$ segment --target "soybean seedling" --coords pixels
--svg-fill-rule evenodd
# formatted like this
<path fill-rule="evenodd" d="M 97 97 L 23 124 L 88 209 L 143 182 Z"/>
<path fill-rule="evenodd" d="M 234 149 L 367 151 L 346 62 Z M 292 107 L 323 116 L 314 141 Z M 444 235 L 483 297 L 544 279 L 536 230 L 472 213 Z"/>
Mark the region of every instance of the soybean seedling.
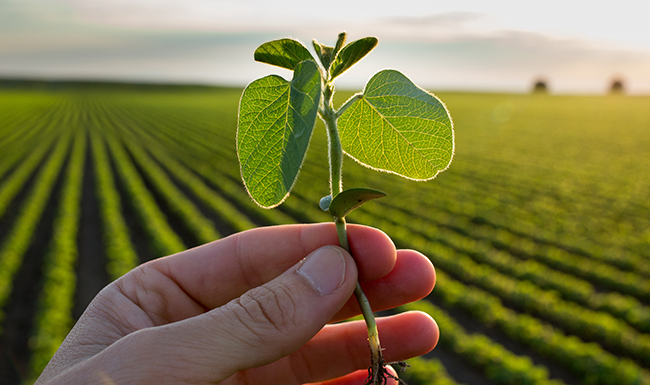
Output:
<path fill-rule="evenodd" d="M 413 84 L 406 76 L 395 70 L 383 70 L 372 76 L 361 93 L 356 94 L 336 110 L 333 105 L 334 80 L 376 47 L 378 40 L 373 37 L 366 37 L 346 44 L 346 33 L 340 33 L 334 47 L 312 41 L 316 57 L 299 41 L 288 38 L 270 41 L 258 47 L 254 55 L 255 60 L 292 70 L 294 76 L 290 82 L 277 75 L 270 75 L 254 81 L 246 87 L 240 99 L 237 138 L 237 151 L 243 182 L 252 199 L 263 208 L 275 208 L 286 199 L 295 183 L 304 160 L 317 116 L 324 121 L 328 136 L 329 149 L 330 193 L 319 201 L 320 208 L 332 214 L 341 247 L 350 252 L 346 227 L 346 215 L 367 201 L 385 196 L 383 192 L 368 188 L 343 189 L 342 166 L 344 152 L 359 163 L 371 169 L 393 173 L 412 180 L 423 181 L 432 179 L 449 166 L 454 154 L 454 137 L 452 120 L 445 106 L 437 97 Z M 386 382 L 388 373 L 385 368 L 375 319 L 369 303 L 358 282 L 355 293 L 367 326 L 371 357 L 367 384 L 379 385 Z"/>

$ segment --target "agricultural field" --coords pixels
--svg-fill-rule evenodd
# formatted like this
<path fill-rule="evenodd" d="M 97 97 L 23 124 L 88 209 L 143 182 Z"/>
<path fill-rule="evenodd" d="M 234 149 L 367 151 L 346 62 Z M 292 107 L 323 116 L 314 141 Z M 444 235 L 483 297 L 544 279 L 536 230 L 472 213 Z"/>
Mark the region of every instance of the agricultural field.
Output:
<path fill-rule="evenodd" d="M 613 385 L 650 384 L 650 97 L 571 96 L 440 93 L 455 120 L 456 150 L 452 166 L 435 180 L 423 183 L 408 181 L 389 174 L 369 172 L 348 158 L 344 167 L 344 186 L 380 188 L 389 194 L 386 198 L 367 204 L 350 215 L 349 221 L 378 227 L 390 235 L 398 247 L 418 249 L 436 265 L 438 283 L 430 297 L 397 310 L 424 310 L 436 319 L 442 332 L 438 347 L 426 357 L 411 360 L 404 377 L 410 385 L 574 384 Z M 101 288 L 140 263 L 258 226 L 331 220 L 317 205 L 320 198 L 329 193 L 325 128 L 319 123 L 295 189 L 285 203 L 275 210 L 261 210 L 247 196 L 240 180 L 235 150 L 235 135 L 239 89 L 205 88 L 105 87 L 0 90 L 0 361 L 2 384 L 27 384 L 38 375 L 85 307 Z M 339 103 L 350 94 L 340 93 Z"/>

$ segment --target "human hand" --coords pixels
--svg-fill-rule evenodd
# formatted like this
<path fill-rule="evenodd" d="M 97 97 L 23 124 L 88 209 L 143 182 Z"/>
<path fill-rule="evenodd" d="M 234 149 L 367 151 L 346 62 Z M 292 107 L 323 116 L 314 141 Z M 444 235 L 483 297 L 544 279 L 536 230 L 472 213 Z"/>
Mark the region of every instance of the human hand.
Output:
<path fill-rule="evenodd" d="M 46 368 L 36 384 L 226 384 L 285 384 L 324 383 L 328 385 L 361 384 L 365 380 L 370 358 L 364 321 L 327 325 L 361 313 L 352 294 L 358 277 L 375 311 L 391 308 L 427 296 L 435 282 L 435 273 L 428 259 L 414 250 L 396 250 L 390 239 L 378 229 L 354 225 L 348 225 L 350 246 L 357 263 L 338 244 L 334 224 L 279 226 L 253 229 L 189 250 L 143 264 L 103 289 L 90 304 Z M 425 313 L 411 312 L 378 319 L 378 327 L 386 361 L 402 360 L 429 352 L 437 343 L 438 329 L 434 321 Z"/>

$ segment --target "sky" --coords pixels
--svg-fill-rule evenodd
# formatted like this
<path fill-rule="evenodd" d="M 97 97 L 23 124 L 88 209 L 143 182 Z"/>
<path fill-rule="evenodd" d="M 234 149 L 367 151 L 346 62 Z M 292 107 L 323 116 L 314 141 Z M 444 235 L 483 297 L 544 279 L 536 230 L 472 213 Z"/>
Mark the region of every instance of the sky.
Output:
<path fill-rule="evenodd" d="M 290 79 L 289 71 L 255 62 L 252 57 L 255 48 L 266 41 L 283 37 L 294 37 L 310 48 L 313 38 L 327 45 L 333 45 L 339 32 L 347 31 L 350 40 L 372 35 L 379 38 L 379 47 L 337 81 L 339 88 L 360 89 L 375 72 L 387 68 L 398 69 L 420 86 L 436 91 L 528 92 L 536 79 L 545 79 L 551 93 L 605 93 L 614 78 L 621 78 L 630 94 L 650 94 L 650 24 L 641 0 L 606 2 L 564 0 L 531 1 L 475 0 L 402 0 L 346 1 L 330 0 L 321 3 L 301 0 L 0 0 L 0 78 L 72 79 L 205 84 L 242 86 L 273 72 Z"/>

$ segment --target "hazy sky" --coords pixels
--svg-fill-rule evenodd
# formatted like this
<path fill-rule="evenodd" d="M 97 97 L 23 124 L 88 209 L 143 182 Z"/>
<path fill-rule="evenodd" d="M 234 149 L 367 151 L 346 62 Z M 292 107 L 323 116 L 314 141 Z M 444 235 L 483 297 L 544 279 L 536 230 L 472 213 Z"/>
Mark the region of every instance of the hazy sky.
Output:
<path fill-rule="evenodd" d="M 338 32 L 345 30 L 351 39 L 372 35 L 379 38 L 380 44 L 368 57 L 341 77 L 339 85 L 360 88 L 378 69 L 397 68 L 421 86 L 436 90 L 465 90 L 528 91 L 536 77 L 546 78 L 552 92 L 603 93 L 614 76 L 622 77 L 632 93 L 650 93 L 650 26 L 642 0 L 609 2 L 550 0 L 541 2 L 461 0 L 448 1 L 412 0 L 337 1 L 253 0 L 0 0 L 0 77 L 20 77 L 96 79 L 241 85 L 272 72 L 288 77 L 289 72 L 252 61 L 253 53 L 258 45 L 268 40 L 288 36 L 296 37 L 310 47 L 312 37 L 326 44 L 333 44 Z"/>

